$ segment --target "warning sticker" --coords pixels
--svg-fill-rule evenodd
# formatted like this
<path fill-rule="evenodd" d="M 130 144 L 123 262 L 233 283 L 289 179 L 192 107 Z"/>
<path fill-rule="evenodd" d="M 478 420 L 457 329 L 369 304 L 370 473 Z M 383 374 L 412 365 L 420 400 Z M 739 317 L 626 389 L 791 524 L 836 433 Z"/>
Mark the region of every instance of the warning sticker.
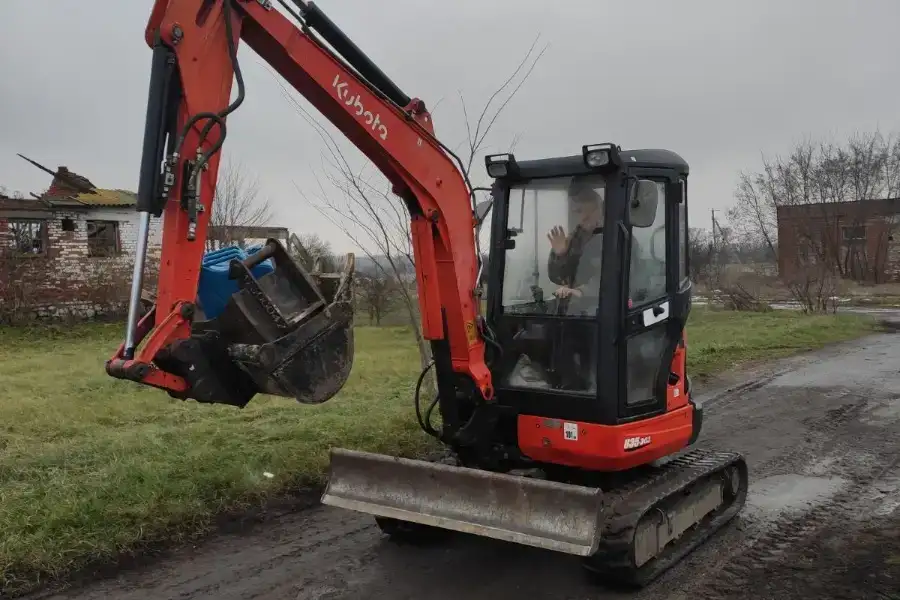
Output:
<path fill-rule="evenodd" d="M 465 323 L 466 335 L 468 344 L 470 347 L 474 345 L 478 342 L 478 338 L 476 325 L 474 321 L 469 321 Z"/>
<path fill-rule="evenodd" d="M 564 425 L 564 437 L 566 440 L 577 441 L 578 439 L 578 425 L 575 423 L 566 422 Z"/>

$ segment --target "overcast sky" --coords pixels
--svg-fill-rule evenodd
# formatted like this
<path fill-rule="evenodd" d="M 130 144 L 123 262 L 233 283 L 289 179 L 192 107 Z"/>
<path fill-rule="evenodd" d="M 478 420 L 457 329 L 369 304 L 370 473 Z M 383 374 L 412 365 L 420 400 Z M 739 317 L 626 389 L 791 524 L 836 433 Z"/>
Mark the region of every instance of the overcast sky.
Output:
<path fill-rule="evenodd" d="M 677 1 L 515 0 L 320 0 L 317 4 L 409 94 L 434 105 L 437 134 L 452 147 L 465 138 L 458 96 L 461 91 L 470 109 L 480 106 L 517 64 L 537 35 L 548 47 L 532 75 L 495 124 L 487 150 L 502 152 L 517 135 L 516 155 L 523 158 L 578 153 L 582 144 L 613 141 L 626 148 L 665 147 L 678 151 L 691 165 L 690 224 L 709 227 L 711 208 L 727 209 L 739 170 L 758 168 L 761 153 L 785 152 L 802 135 L 842 137 L 855 130 L 900 130 L 900 3 L 896 0 L 681 0 Z M 0 33 L 0 185 L 25 192 L 44 190 L 49 177 L 15 156 L 20 152 L 51 167 L 65 165 L 101 186 L 136 189 L 151 54 L 142 37 L 152 0 L 4 0 Z M 313 188 L 323 146 L 256 55 L 246 48 L 241 54 L 248 99 L 230 119 L 225 155 L 242 163 L 259 181 L 277 211 L 275 223 L 299 231 L 314 230 L 330 238 L 336 250 L 352 250 L 352 244 L 299 198 L 294 186 Z"/>

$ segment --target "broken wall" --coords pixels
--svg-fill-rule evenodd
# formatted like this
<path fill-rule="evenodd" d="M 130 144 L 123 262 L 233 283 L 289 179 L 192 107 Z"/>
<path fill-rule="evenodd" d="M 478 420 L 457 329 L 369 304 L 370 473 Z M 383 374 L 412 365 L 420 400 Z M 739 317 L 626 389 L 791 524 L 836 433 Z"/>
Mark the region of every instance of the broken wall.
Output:
<path fill-rule="evenodd" d="M 42 211 L 0 211 L 0 319 L 44 317 L 90 317 L 126 311 L 136 242 L 138 215 L 131 207 L 119 209 L 102 208 Z M 155 274 L 155 265 L 158 260 L 161 238 L 161 219 L 154 219 L 148 244 L 151 257 L 147 275 Z"/>

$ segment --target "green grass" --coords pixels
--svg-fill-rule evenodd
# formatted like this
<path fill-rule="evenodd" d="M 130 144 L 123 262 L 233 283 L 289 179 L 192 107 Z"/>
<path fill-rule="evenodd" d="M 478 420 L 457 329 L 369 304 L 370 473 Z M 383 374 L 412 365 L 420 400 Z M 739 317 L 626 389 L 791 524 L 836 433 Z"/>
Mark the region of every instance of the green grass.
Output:
<path fill-rule="evenodd" d="M 20 590 L 94 562 L 108 560 L 156 542 L 178 541 L 203 532 L 224 511 L 263 502 L 275 493 L 323 482 L 329 447 L 339 446 L 412 456 L 428 447 L 428 439 L 416 426 L 411 399 L 419 362 L 408 329 L 359 327 L 355 370 L 341 394 L 322 406 L 305 406 L 288 399 L 260 398 L 243 410 L 173 400 L 162 392 L 106 376 L 102 365 L 123 332 L 119 324 L 86 324 L 68 328 L 0 329 L 0 432 L 0 591 Z M 748 360 L 782 355 L 857 336 L 872 329 L 872 320 L 853 316 L 803 317 L 792 313 L 740 314 L 704 310 L 695 312 L 689 328 L 690 371 L 700 376 Z"/>
<path fill-rule="evenodd" d="M 753 361 L 785 357 L 803 351 L 820 348 L 831 343 L 852 339 L 878 329 L 877 321 L 867 316 L 847 313 L 836 315 L 805 315 L 792 311 L 779 310 L 761 313 L 736 313 L 722 310 L 700 309 L 694 307 L 687 327 L 688 365 L 689 372 L 696 378 L 705 378 Z"/>

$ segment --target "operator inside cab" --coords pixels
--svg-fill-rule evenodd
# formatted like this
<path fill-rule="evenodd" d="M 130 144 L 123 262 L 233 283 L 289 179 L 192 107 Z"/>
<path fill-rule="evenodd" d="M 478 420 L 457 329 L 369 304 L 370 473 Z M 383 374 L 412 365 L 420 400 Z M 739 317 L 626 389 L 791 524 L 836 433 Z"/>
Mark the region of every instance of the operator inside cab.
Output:
<path fill-rule="evenodd" d="M 559 315 L 571 316 L 594 316 L 598 308 L 602 270 L 601 266 L 605 201 L 604 179 L 595 176 L 573 177 L 564 189 L 565 199 L 559 199 L 559 191 L 554 190 L 554 198 L 547 202 L 559 210 L 559 200 L 568 203 L 568 208 L 560 211 L 567 213 L 571 233 L 567 234 L 565 225 L 553 225 L 547 234 L 550 245 L 547 267 L 547 279 L 558 286 L 553 293 L 559 301 L 555 308 Z M 581 321 L 569 322 L 565 320 L 547 328 L 535 326 L 532 335 L 519 332 L 514 339 L 522 343 L 523 347 L 508 377 L 512 386 L 544 389 L 553 388 L 590 392 L 596 390 L 596 328 Z M 530 326 L 526 325 L 522 331 L 530 331 Z"/>
<path fill-rule="evenodd" d="M 589 182 L 579 178 L 573 178 L 567 190 L 571 210 L 575 217 L 577 223 L 568 237 L 562 225 L 555 225 L 547 235 L 551 246 L 548 262 L 548 278 L 560 286 L 553 294 L 559 298 L 599 297 L 602 255 L 602 231 L 604 220 L 604 189 L 591 186 Z"/>

